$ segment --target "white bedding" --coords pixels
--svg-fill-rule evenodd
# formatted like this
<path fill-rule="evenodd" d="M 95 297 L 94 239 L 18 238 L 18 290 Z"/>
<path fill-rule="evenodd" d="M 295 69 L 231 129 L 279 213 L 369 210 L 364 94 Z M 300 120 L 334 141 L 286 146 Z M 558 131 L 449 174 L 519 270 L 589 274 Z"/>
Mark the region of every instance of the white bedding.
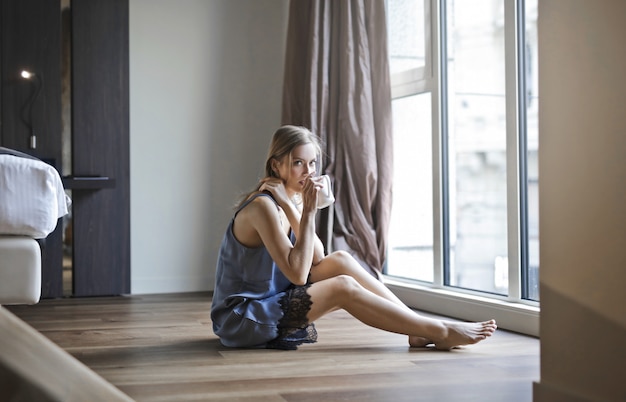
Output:
<path fill-rule="evenodd" d="M 39 239 L 47 237 L 55 228 L 59 218 L 67 214 L 70 203 L 70 199 L 65 193 L 60 176 L 53 167 L 37 159 L 32 159 L 6 154 L 0 154 L 0 235 L 19 235 Z"/>

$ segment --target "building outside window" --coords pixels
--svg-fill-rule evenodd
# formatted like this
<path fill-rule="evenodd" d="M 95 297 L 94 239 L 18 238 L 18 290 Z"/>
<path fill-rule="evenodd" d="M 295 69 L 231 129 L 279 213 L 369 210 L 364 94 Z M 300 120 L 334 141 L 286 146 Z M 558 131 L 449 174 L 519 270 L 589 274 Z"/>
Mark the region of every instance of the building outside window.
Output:
<path fill-rule="evenodd" d="M 386 274 L 435 287 L 474 293 L 514 301 L 538 301 L 539 244 L 538 221 L 538 147 L 537 38 L 536 34 L 537 0 L 387 0 L 387 8 L 394 136 L 394 197 Z"/>

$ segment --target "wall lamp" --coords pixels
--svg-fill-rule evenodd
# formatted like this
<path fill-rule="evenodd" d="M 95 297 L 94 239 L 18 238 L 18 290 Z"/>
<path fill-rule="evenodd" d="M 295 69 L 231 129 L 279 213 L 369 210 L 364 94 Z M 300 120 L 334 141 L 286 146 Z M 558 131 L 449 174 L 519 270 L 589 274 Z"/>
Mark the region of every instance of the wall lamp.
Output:
<path fill-rule="evenodd" d="M 33 93 L 25 104 L 22 110 L 22 119 L 29 128 L 30 130 L 30 134 L 29 145 L 31 149 L 36 149 L 37 145 L 37 137 L 34 129 L 33 114 L 33 107 L 41 91 L 43 84 L 43 78 L 39 75 L 27 70 L 22 70 L 20 74 L 23 79 L 32 83 L 33 87 Z"/>

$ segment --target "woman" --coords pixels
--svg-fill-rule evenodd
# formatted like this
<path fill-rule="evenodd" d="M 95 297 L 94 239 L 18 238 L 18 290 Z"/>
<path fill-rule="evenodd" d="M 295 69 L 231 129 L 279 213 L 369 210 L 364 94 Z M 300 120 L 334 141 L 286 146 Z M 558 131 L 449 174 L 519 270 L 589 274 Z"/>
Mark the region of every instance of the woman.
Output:
<path fill-rule="evenodd" d="M 282 126 L 273 136 L 265 166 L 265 176 L 254 191 L 247 195 L 239 205 L 223 239 L 217 262 L 216 283 L 211 312 L 214 331 L 225 346 L 294 349 L 300 344 L 316 342 L 317 336 L 313 322 L 324 315 L 338 309 L 344 309 L 365 324 L 388 331 L 408 335 L 409 346 L 422 347 L 432 343 L 437 348 L 447 350 L 457 346 L 476 343 L 492 335 L 496 328 L 495 320 L 476 323 L 447 322 L 422 316 L 407 307 L 387 288 L 363 269 L 347 252 L 337 251 L 325 257 L 322 244 L 315 232 L 316 203 L 322 183 L 314 177 L 317 161 L 321 152 L 317 137 L 306 128 L 293 126 Z"/>

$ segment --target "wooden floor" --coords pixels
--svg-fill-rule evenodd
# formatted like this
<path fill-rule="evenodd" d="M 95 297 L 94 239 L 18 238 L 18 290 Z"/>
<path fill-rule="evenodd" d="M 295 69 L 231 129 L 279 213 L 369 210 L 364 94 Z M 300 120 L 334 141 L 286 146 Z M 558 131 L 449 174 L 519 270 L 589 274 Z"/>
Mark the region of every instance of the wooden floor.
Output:
<path fill-rule="evenodd" d="M 228 349 L 222 346 L 212 332 L 209 314 L 210 294 L 194 293 L 103 298 L 44 300 L 37 305 L 8 307 L 12 312 L 129 396 L 138 401 L 333 401 L 532 401 L 532 383 L 539 379 L 539 339 L 500 330 L 488 341 L 449 352 L 408 348 L 406 337 L 368 328 L 344 312 L 336 312 L 316 322 L 319 338 L 317 344 L 305 345 L 294 351 Z"/>

